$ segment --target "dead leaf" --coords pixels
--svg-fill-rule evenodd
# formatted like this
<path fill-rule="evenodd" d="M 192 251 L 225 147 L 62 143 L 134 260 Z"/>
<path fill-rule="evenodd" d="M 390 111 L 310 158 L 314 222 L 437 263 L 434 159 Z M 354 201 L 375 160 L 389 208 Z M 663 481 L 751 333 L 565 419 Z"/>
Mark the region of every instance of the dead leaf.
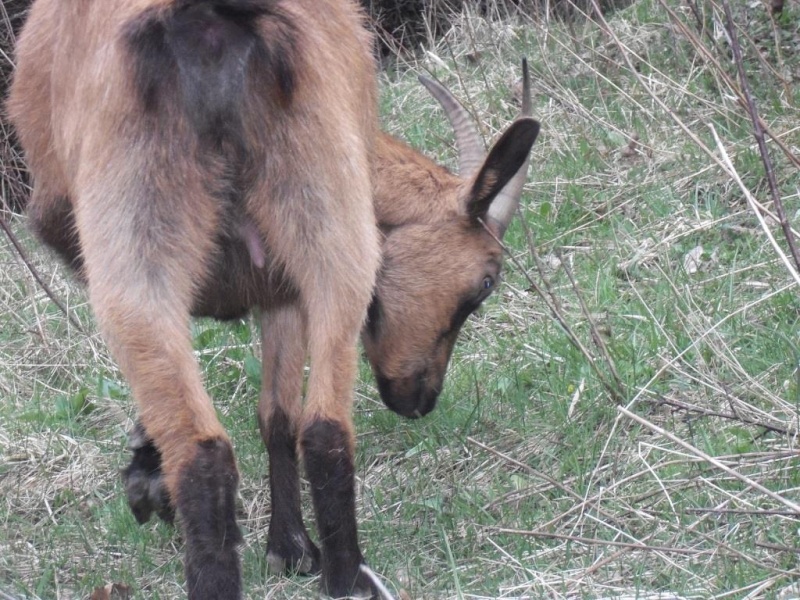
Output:
<path fill-rule="evenodd" d="M 479 63 L 482 57 L 481 52 L 479 51 L 476 51 L 469 53 L 465 56 L 467 60 L 471 65 L 475 65 Z"/>
<path fill-rule="evenodd" d="M 629 142 L 627 146 L 621 150 L 620 155 L 624 158 L 629 158 L 635 156 L 639 147 L 639 137 L 637 133 L 634 133 L 630 138 Z"/>
<path fill-rule="evenodd" d="M 698 245 L 687 253 L 684 257 L 683 262 L 684 270 L 689 274 L 694 274 L 700 269 L 702 262 L 701 258 L 704 252 L 703 246 Z"/>
<path fill-rule="evenodd" d="M 552 252 L 545 256 L 545 261 L 549 269 L 555 271 L 561 266 L 562 262 L 560 258 Z"/>

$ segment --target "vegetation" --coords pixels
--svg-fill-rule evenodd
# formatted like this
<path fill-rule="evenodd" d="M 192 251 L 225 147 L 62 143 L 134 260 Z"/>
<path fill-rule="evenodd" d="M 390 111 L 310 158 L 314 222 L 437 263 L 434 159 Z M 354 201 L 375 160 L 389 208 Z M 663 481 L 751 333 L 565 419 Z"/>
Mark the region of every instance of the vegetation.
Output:
<path fill-rule="evenodd" d="M 515 116 L 520 56 L 527 55 L 534 79 L 534 112 L 542 122 L 520 216 L 508 231 L 505 283 L 462 332 L 437 411 L 421 421 L 403 421 L 383 408 L 367 365 L 362 368 L 356 406 L 359 512 L 362 546 L 371 564 L 403 598 L 717 597 L 786 598 L 797 596 L 800 486 L 797 446 L 800 400 L 800 299 L 796 259 L 786 242 L 775 199 L 784 207 L 787 226 L 800 230 L 800 113 L 800 5 L 788 1 L 779 15 L 760 3 L 734 3 L 732 36 L 720 1 L 641 0 L 608 16 L 562 21 L 537 13 L 488 20 L 471 11 L 452 16 L 452 28 L 417 55 L 396 55 L 381 75 L 383 127 L 450 165 L 456 164 L 449 127 L 435 102 L 416 81 L 417 72 L 431 71 L 467 103 L 488 142 Z M 135 417 L 128 390 L 94 327 L 83 290 L 25 232 L 25 218 L 8 218 L 36 268 L 70 312 L 70 321 L 43 292 L 9 242 L 0 240 L 0 598 L 87 598 L 94 588 L 118 581 L 130 586 L 134 598 L 170 598 L 181 596 L 180 534 L 161 522 L 137 526 L 123 498 L 118 472 L 126 465 L 125 435 Z M 224 424 L 232 434 L 242 474 L 240 520 L 245 536 L 243 569 L 249 597 L 306 598 L 316 595 L 316 580 L 268 575 L 264 556 L 269 512 L 265 458 L 255 424 L 259 351 L 252 321 L 232 325 L 200 320 L 195 326 L 195 348 Z M 754 104 L 765 127 L 769 170 L 757 145 L 734 50 L 735 38 Z"/>

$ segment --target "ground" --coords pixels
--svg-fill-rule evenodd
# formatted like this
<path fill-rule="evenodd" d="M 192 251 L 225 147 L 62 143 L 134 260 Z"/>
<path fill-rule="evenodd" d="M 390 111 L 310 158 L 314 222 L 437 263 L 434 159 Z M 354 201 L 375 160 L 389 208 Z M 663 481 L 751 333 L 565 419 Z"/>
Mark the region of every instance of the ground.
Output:
<path fill-rule="evenodd" d="M 515 93 L 521 56 L 528 56 L 534 80 L 534 113 L 542 122 L 520 214 L 508 234 L 505 279 L 495 296 L 464 327 L 437 411 L 421 421 L 405 422 L 383 408 L 366 364 L 361 369 L 356 402 L 358 502 L 361 544 L 372 567 L 405 598 L 788 598 L 796 595 L 800 485 L 797 446 L 800 393 L 800 301 L 796 263 L 777 218 L 776 195 L 796 230 L 799 212 L 800 5 L 788 1 L 778 16 L 761 2 L 735 3 L 733 15 L 749 88 L 764 125 L 774 196 L 746 106 L 722 3 L 641 0 L 602 19 L 523 17 L 488 20 L 467 13 L 456 18 L 451 31 L 416 55 L 395 57 L 380 76 L 383 127 L 450 166 L 456 165 L 449 125 L 415 77 L 428 71 L 447 84 L 474 114 L 488 143 L 517 115 Z M 0 250 L 0 598 L 87 598 L 94 588 L 118 581 L 130 586 L 134 598 L 173 598 L 182 595 L 181 540 L 177 530 L 157 522 L 138 527 L 125 504 L 118 473 L 127 460 L 124 437 L 134 417 L 128 390 L 97 332 L 82 289 L 26 232 L 24 217 L 9 220 L 39 272 L 67 307 L 74 324 L 50 301 L 6 240 Z M 306 598 L 316 594 L 317 580 L 268 576 L 264 552 L 269 512 L 265 459 L 255 425 L 259 351 L 253 323 L 222 324 L 204 320 L 195 324 L 195 348 L 221 417 L 234 440 L 242 476 L 239 500 L 247 597 Z"/>

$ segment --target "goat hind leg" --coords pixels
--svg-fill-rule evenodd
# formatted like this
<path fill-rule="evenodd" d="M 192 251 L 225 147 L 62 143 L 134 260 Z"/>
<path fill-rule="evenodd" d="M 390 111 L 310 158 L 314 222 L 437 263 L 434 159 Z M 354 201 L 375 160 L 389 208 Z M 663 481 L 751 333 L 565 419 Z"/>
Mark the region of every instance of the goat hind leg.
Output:
<path fill-rule="evenodd" d="M 129 507 L 140 525 L 146 523 L 154 512 L 165 522 L 170 523 L 174 522 L 175 510 L 164 481 L 161 454 L 148 434 L 141 420 L 137 420 L 133 428 L 128 435 L 128 447 L 133 453 L 130 464 L 121 472 Z"/>
<path fill-rule="evenodd" d="M 190 600 L 241 599 L 240 569 L 237 547 L 242 539 L 235 521 L 235 501 L 238 476 L 231 445 L 225 432 L 217 420 L 209 398 L 203 389 L 199 370 L 192 355 L 186 323 L 179 328 L 154 316 L 135 319 L 130 310 L 123 320 L 104 318 L 105 306 L 96 309 L 105 335 L 127 378 L 138 404 L 143 424 L 161 457 L 164 486 L 180 517 L 185 539 L 185 570 Z M 120 321 L 127 325 L 134 321 L 134 326 L 121 326 Z M 182 336 L 178 329 L 187 330 Z M 87 267 L 91 260 L 87 255 Z"/>
<path fill-rule="evenodd" d="M 271 249 L 283 264 L 287 275 L 297 292 L 306 335 L 310 368 L 306 399 L 299 422 L 299 445 L 312 496 L 321 548 L 322 591 L 327 595 L 336 598 L 355 596 L 377 598 L 379 593 L 371 581 L 360 569 L 364 561 L 358 545 L 355 505 L 354 438 L 351 411 L 357 367 L 357 342 L 371 294 L 380 257 L 377 233 L 369 207 L 369 194 L 355 194 L 351 180 L 350 188 L 342 191 L 339 197 L 365 201 L 366 207 L 356 210 L 357 204 L 348 214 L 324 213 L 325 199 L 320 198 L 311 216 L 325 223 L 324 232 L 312 221 L 304 227 L 276 227 L 278 223 L 296 222 L 309 218 L 309 214 L 279 214 L 261 223 Z M 297 211 L 302 205 L 285 203 L 270 207 Z M 318 234 L 292 239 L 291 234 L 297 232 Z"/>
<path fill-rule="evenodd" d="M 160 454 L 165 487 L 180 517 L 185 539 L 185 567 L 189 600 L 241 599 L 241 579 L 237 547 L 242 538 L 235 521 L 235 500 L 238 477 L 231 444 L 203 387 L 200 371 L 192 351 L 189 327 L 189 314 L 194 282 L 203 277 L 205 255 L 210 254 L 216 220 L 214 201 L 198 189 L 187 195 L 180 190 L 144 188 L 148 181 L 135 175 L 135 164 L 119 162 L 132 170 L 126 186 L 103 184 L 102 175 L 96 178 L 97 189 L 85 190 L 78 198 L 76 213 L 91 302 L 103 335 L 131 387 L 145 429 Z M 194 204 L 191 210 L 178 205 L 189 197 Z M 126 191 L 115 198 L 108 196 L 119 188 Z M 131 219 L 131 213 L 147 217 Z M 205 211 L 197 205 L 205 201 Z"/>

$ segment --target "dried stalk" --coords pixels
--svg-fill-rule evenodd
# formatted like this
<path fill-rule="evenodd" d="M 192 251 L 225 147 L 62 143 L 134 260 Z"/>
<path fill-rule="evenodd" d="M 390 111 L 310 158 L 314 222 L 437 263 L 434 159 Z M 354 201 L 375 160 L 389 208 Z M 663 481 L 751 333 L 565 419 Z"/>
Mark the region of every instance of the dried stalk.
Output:
<path fill-rule="evenodd" d="M 642 425 L 675 443 L 692 453 L 739 480 L 748 486 L 762 493 L 789 508 L 800 516 L 800 505 L 772 491 L 748 477 L 729 467 L 717 459 L 709 455 L 690 444 L 682 440 L 673 434 L 634 413 L 622 406 L 618 406 L 617 410 L 624 415 Z"/>
<path fill-rule="evenodd" d="M 632 542 L 623 542 L 552 533 L 528 530 L 523 530 L 488 526 L 486 528 L 499 533 L 513 534 L 518 535 L 541 538 L 568 541 L 589 545 L 596 545 L 618 547 L 634 550 L 690 555 L 694 556 L 718 554 L 717 549 L 710 550 L 706 549 L 701 550 L 663 546 L 655 546 Z"/>

